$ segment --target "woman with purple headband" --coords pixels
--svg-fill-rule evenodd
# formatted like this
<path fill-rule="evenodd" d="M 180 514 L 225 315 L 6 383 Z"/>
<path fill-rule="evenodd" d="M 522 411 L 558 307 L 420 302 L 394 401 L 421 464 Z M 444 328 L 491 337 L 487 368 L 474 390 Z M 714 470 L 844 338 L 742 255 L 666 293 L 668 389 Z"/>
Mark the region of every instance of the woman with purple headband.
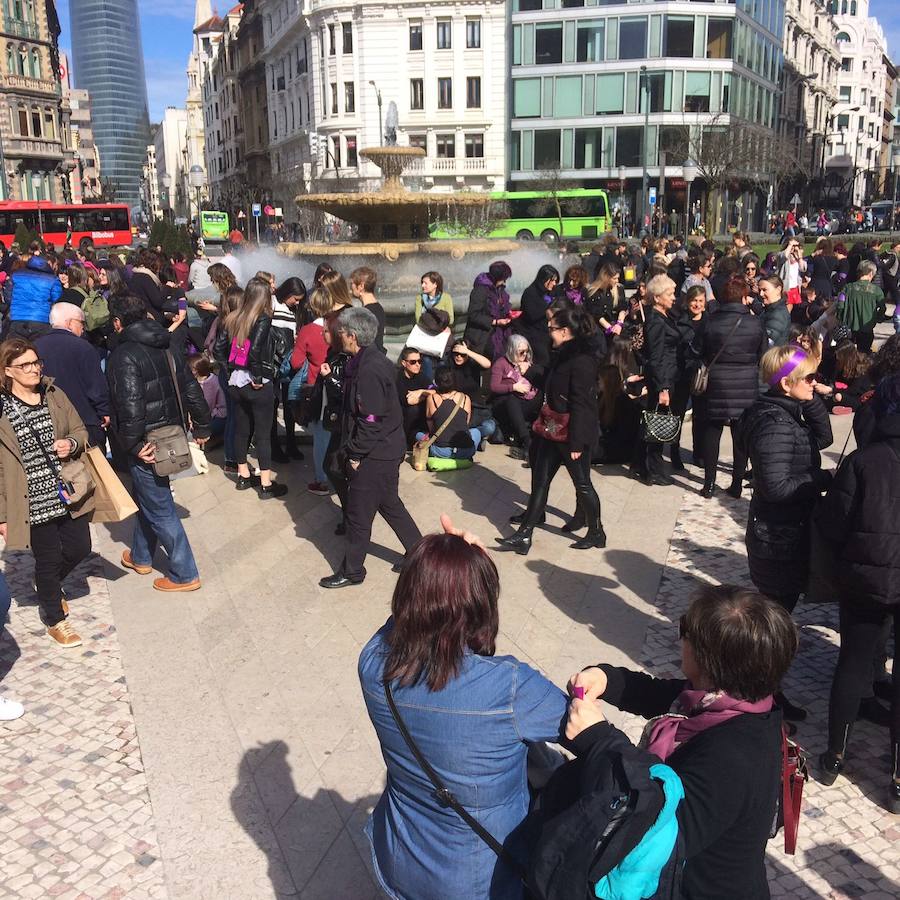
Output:
<path fill-rule="evenodd" d="M 760 368 L 761 380 L 768 389 L 744 414 L 740 423 L 741 439 L 748 453 L 754 473 L 753 490 L 745 539 L 751 578 L 758 590 L 791 611 L 806 588 L 809 573 L 810 523 L 815 505 L 832 480 L 832 473 L 822 469 L 820 452 L 834 441 L 827 409 L 815 389 L 817 361 L 795 344 L 771 348 L 763 357 Z M 806 713 L 779 696 L 779 702 L 787 719 L 803 720 Z"/>

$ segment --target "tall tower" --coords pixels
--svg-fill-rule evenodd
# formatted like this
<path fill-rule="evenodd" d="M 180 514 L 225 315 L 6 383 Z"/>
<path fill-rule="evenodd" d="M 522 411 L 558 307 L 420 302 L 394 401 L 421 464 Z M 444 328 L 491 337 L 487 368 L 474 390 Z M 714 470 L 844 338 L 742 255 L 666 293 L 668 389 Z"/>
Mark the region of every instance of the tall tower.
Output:
<path fill-rule="evenodd" d="M 94 137 L 103 165 L 103 180 L 109 180 L 115 190 L 116 199 L 133 207 L 140 205 L 142 169 L 150 137 L 147 94 L 137 0 L 70 0 L 70 27 L 76 88 L 88 90 L 91 98 Z"/>

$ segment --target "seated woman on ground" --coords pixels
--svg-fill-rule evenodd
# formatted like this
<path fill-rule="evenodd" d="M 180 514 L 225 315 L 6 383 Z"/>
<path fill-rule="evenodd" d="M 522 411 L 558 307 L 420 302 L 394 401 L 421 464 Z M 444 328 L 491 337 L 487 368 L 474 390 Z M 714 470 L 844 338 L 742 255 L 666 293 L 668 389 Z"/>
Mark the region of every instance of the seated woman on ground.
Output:
<path fill-rule="evenodd" d="M 534 364 L 530 344 L 524 336 L 512 333 L 507 341 L 505 356 L 497 357 L 492 366 L 490 385 L 494 415 L 506 435 L 515 439 L 517 444 L 511 448 L 510 455 L 515 459 L 527 459 L 531 441 L 531 425 L 540 411 L 542 398 L 537 386 L 543 374 Z"/>
<path fill-rule="evenodd" d="M 426 397 L 426 417 L 430 434 L 437 437 L 429 449 L 429 455 L 441 458 L 473 459 L 482 434 L 476 429 L 469 429 L 468 425 L 471 414 L 471 401 L 465 393 L 456 389 L 454 374 L 450 367 L 442 366 L 436 370 L 434 378 L 434 391 Z M 421 431 L 416 437 L 418 441 L 426 440 L 429 436 Z M 439 436 L 437 431 L 443 428 Z"/>

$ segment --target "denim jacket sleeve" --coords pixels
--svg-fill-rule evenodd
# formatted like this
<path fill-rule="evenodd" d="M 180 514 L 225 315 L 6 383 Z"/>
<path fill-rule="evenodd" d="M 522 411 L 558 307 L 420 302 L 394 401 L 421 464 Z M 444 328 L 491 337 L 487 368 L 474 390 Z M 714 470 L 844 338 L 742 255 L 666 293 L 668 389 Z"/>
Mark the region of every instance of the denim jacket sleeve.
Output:
<path fill-rule="evenodd" d="M 567 711 L 567 699 L 565 694 L 542 675 L 524 663 L 518 662 L 513 698 L 513 714 L 516 731 L 523 741 L 558 741 L 564 728 Z"/>

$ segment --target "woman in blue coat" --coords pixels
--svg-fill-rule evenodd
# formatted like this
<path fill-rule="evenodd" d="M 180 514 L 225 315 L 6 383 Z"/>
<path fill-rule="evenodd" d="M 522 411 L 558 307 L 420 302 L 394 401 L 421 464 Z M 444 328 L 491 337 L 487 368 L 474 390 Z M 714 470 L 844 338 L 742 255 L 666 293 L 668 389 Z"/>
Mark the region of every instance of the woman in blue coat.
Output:
<path fill-rule="evenodd" d="M 448 519 L 441 519 L 447 533 L 427 535 L 407 555 L 392 600 L 392 616 L 363 649 L 359 661 L 359 675 L 368 712 L 377 733 L 387 768 L 387 786 L 367 825 L 376 873 L 387 895 L 400 900 L 482 900 L 521 900 L 523 888 L 518 873 L 477 836 L 452 807 L 438 803 L 433 785 L 408 746 L 387 701 L 385 683 L 389 684 L 399 715 L 421 753 L 462 806 L 521 864 L 526 860 L 517 830 L 530 806 L 525 761 L 529 742 L 557 740 L 567 704 L 565 695 L 538 672 L 511 656 L 494 656 L 498 624 L 499 577 L 496 568 L 477 540 L 454 530 Z"/>

